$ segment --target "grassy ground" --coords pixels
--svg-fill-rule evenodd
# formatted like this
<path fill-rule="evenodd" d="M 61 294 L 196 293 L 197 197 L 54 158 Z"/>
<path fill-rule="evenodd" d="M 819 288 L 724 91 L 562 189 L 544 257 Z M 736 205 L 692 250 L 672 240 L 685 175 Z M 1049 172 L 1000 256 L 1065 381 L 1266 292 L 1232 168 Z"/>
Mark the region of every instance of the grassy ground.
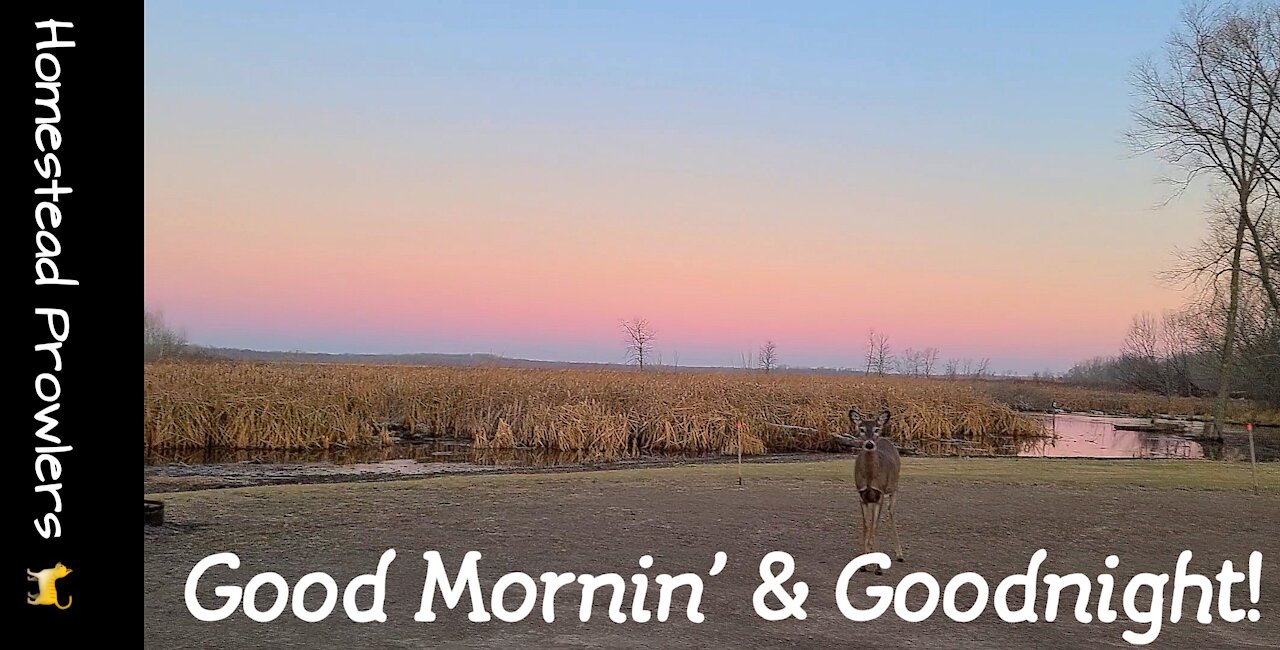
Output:
<path fill-rule="evenodd" d="M 1228 463 L 1188 460 L 1110 460 L 1018 458 L 941 458 L 903 457 L 902 480 L 934 483 L 959 482 L 1086 487 L 1118 487 L 1213 490 L 1252 490 L 1254 473 L 1248 463 Z M 740 468 L 733 463 L 695 464 L 633 470 L 627 469 L 599 471 L 525 474 L 517 473 L 482 476 L 453 475 L 394 482 L 411 490 L 423 485 L 459 489 L 481 484 L 494 486 L 584 480 L 594 483 L 631 482 L 638 480 L 672 481 L 703 480 L 735 481 L 740 473 L 745 480 L 848 481 L 851 461 L 846 459 L 796 463 L 744 463 Z M 1263 463 L 1258 465 L 1256 474 L 1259 487 L 1263 492 L 1280 492 L 1280 463 Z M 301 486 L 277 486 L 279 490 L 306 489 Z"/>
<path fill-rule="evenodd" d="M 938 612 L 923 623 L 907 624 L 891 612 L 872 622 L 854 623 L 841 617 L 834 599 L 836 577 L 857 551 L 857 505 L 850 461 L 744 465 L 741 488 L 733 464 L 554 474 L 463 476 L 373 483 L 261 487 L 165 494 L 169 523 L 144 534 L 145 633 L 148 646 L 394 647 L 427 644 L 455 647 L 666 647 L 843 646 L 985 648 L 1123 646 L 1122 630 L 1147 628 L 1128 621 L 1122 610 L 1117 623 L 1082 625 L 1065 613 L 1054 623 L 1007 625 L 996 618 L 990 605 L 977 621 L 959 625 Z M 994 585 L 1003 576 L 1024 571 L 1030 554 L 1043 547 L 1049 554 L 1043 572 L 1099 574 L 1104 556 L 1115 552 L 1123 561 L 1115 576 L 1120 589 L 1136 571 L 1171 572 L 1180 550 L 1194 551 L 1193 569 L 1212 575 L 1226 558 L 1241 566 L 1253 549 L 1264 554 L 1260 622 L 1228 624 L 1216 619 L 1211 625 L 1167 623 L 1154 647 L 1264 647 L 1280 635 L 1280 613 L 1275 607 L 1280 580 L 1273 558 L 1280 556 L 1280 466 L 1259 466 L 1260 495 L 1253 495 L 1249 465 L 1199 462 L 909 458 L 902 477 L 899 523 L 908 560 L 880 577 L 859 576 L 850 597 L 865 605 L 864 585 L 893 584 L 909 571 L 927 571 L 943 582 L 961 571 L 978 571 Z M 468 549 L 482 551 L 481 581 L 486 590 L 506 571 L 632 574 L 640 554 L 653 554 L 656 565 L 646 573 L 697 571 L 708 582 L 701 607 L 707 621 L 694 625 L 678 615 L 666 622 L 611 624 L 601 597 L 588 624 L 575 619 L 580 590 L 557 599 L 557 623 L 546 624 L 536 615 L 520 623 L 470 623 L 463 612 L 438 606 L 436 623 L 414 623 L 424 582 L 426 550 L 439 550 L 452 569 Z M 341 584 L 371 570 L 387 547 L 399 551 L 388 577 L 386 624 L 358 625 L 347 620 L 341 609 L 321 623 L 301 623 L 289 614 L 270 624 L 252 623 L 240 612 L 222 623 L 199 623 L 186 611 L 181 590 L 194 563 L 213 552 L 235 551 L 244 563 L 238 571 L 220 568 L 200 588 L 202 603 L 215 606 L 214 585 L 243 584 L 255 573 L 272 569 L 292 583 L 307 572 L 327 571 Z M 774 549 L 795 555 L 797 576 L 810 584 L 807 620 L 767 623 L 751 607 L 761 556 Z M 726 551 L 730 562 L 721 576 L 705 578 L 715 551 Z M 924 592 L 912 590 L 908 603 L 919 607 Z M 265 609 L 271 598 L 269 586 L 260 597 Z"/>
<path fill-rule="evenodd" d="M 1252 489 L 1254 475 L 1248 463 L 1222 463 L 1207 461 L 1167 460 L 1138 460 L 1130 461 L 1075 459 L 995 458 L 956 459 L 945 458 L 904 458 L 904 473 L 906 477 L 930 481 L 957 480 L 1031 485 L 1096 486 L 1172 489 L 1237 490 Z M 1257 466 L 1257 481 L 1261 491 L 1280 492 L 1280 463 L 1264 463 Z M 825 470 L 840 472 L 842 463 L 822 463 L 836 466 Z"/>

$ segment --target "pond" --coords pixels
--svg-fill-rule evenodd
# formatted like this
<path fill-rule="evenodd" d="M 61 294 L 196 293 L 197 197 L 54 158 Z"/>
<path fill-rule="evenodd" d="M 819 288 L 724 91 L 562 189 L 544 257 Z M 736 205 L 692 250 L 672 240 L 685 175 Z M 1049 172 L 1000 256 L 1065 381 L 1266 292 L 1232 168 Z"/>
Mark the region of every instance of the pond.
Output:
<path fill-rule="evenodd" d="M 422 465 L 411 473 L 433 473 L 457 470 L 461 466 L 497 468 L 510 467 L 543 468 L 566 467 L 619 462 L 696 460 L 718 457 L 714 455 L 677 455 L 631 458 L 580 452 L 527 449 L 479 449 L 465 440 L 435 439 L 424 442 L 406 443 L 359 449 L 284 451 L 202 449 L 144 453 L 145 466 L 256 465 L 330 465 L 356 469 L 397 467 L 400 474 L 411 464 Z M 1030 457 L 1142 458 L 1196 458 L 1247 460 L 1249 456 L 1248 440 L 1243 427 L 1229 426 L 1221 443 L 1202 440 L 1203 422 L 1160 420 L 1076 414 L 1043 415 L 1046 437 L 1018 440 L 1004 448 L 1002 454 Z M 1280 428 L 1262 426 L 1255 431 L 1255 450 L 1259 461 L 1280 460 Z M 964 455 L 962 447 L 937 447 L 937 455 Z"/>
<path fill-rule="evenodd" d="M 1018 456 L 1038 457 L 1117 458 L 1173 458 L 1227 460 L 1249 460 L 1248 433 L 1240 426 L 1227 426 L 1221 442 L 1203 439 L 1204 423 L 1184 420 L 1135 418 L 1070 414 L 1042 415 L 1049 437 L 1024 441 L 1019 445 Z M 1280 427 L 1254 427 L 1254 448 L 1259 462 L 1280 460 Z"/>

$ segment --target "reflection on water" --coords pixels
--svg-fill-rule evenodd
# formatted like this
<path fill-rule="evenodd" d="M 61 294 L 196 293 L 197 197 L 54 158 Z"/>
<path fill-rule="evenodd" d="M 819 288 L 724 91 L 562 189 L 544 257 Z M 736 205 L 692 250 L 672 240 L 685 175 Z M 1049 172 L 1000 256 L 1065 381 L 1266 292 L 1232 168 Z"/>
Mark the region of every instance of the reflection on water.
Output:
<path fill-rule="evenodd" d="M 951 440 L 925 441 L 905 451 L 919 455 L 940 456 L 956 455 L 1115 458 L 1197 458 L 1247 460 L 1249 456 L 1247 436 L 1241 427 L 1228 427 L 1222 443 L 1197 440 L 1203 432 L 1203 423 L 1069 414 L 1044 415 L 1046 437 L 1040 438 L 971 441 Z M 707 455 L 664 455 L 522 449 L 485 449 L 472 447 L 469 440 L 436 439 L 423 442 L 394 444 L 371 448 L 291 451 L 203 449 L 144 452 L 145 465 L 290 464 L 363 465 L 407 460 L 423 463 L 447 463 L 468 465 L 546 468 L 649 459 L 696 459 Z M 1258 461 L 1280 461 L 1280 427 L 1258 427 L 1254 433 Z M 1124 427 L 1144 429 L 1138 432 Z"/>
<path fill-rule="evenodd" d="M 1022 441 L 1017 446 L 1017 455 L 1044 457 L 1133 458 L 1174 458 L 1247 459 L 1249 454 L 1247 435 L 1241 427 L 1228 427 L 1221 443 L 1200 440 L 1204 430 L 1204 423 L 1179 421 L 1062 414 L 1043 416 L 1049 437 Z M 1260 427 L 1255 429 L 1255 450 L 1259 461 L 1280 460 L 1280 432 L 1273 428 Z M 1125 427 L 1132 427 L 1140 430 L 1130 430 Z"/>
<path fill-rule="evenodd" d="M 1199 443 L 1177 435 L 1116 429 L 1116 425 L 1125 422 L 1115 418 L 1068 415 L 1045 416 L 1046 427 L 1053 436 L 1029 441 L 1027 447 L 1019 450 L 1020 456 L 1119 458 L 1204 458 L 1204 449 Z"/>

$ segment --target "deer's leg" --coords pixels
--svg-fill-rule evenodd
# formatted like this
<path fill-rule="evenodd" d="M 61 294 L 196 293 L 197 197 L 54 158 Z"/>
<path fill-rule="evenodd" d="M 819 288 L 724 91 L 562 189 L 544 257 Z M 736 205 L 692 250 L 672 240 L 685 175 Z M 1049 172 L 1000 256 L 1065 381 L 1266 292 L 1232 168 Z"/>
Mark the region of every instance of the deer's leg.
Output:
<path fill-rule="evenodd" d="M 869 504 L 860 500 L 860 512 L 861 516 L 860 535 L 859 545 L 861 554 L 868 554 L 868 534 L 869 526 L 868 522 Z M 861 567 L 858 572 L 866 571 L 866 567 Z"/>
<path fill-rule="evenodd" d="M 860 552 L 865 555 L 867 546 L 868 517 L 869 507 L 867 503 L 864 502 L 860 504 L 861 519 L 860 532 Z"/>
<path fill-rule="evenodd" d="M 874 552 L 878 534 L 878 523 L 881 512 L 882 501 L 878 501 L 870 504 L 871 515 L 870 518 L 870 526 L 868 536 L 868 548 L 867 552 Z M 882 575 L 882 569 L 878 567 L 873 571 L 877 575 Z"/>
<path fill-rule="evenodd" d="M 896 527 L 896 494 L 889 496 L 889 501 L 887 505 L 887 515 L 889 522 L 897 561 L 901 562 L 905 562 L 904 556 Z"/>

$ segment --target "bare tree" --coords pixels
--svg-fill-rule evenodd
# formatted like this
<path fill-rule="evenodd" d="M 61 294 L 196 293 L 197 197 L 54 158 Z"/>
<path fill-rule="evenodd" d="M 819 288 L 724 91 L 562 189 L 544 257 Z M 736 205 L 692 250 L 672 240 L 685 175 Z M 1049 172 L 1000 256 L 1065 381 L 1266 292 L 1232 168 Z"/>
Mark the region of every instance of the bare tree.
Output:
<path fill-rule="evenodd" d="M 1162 318 L 1160 328 L 1160 354 L 1164 360 L 1165 395 L 1174 395 L 1191 396 L 1196 392 L 1192 374 L 1192 360 L 1195 353 L 1194 326 L 1194 316 L 1186 311 L 1168 311 Z"/>
<path fill-rule="evenodd" d="M 871 362 L 869 367 L 878 375 L 883 376 L 892 369 L 894 361 L 888 337 L 872 330 L 871 335 L 868 355 Z"/>
<path fill-rule="evenodd" d="M 1186 9 L 1181 25 L 1168 42 L 1164 61 L 1140 64 L 1132 78 L 1139 100 L 1129 138 L 1136 151 L 1156 153 L 1184 174 L 1176 182 L 1179 192 L 1197 178 L 1207 177 L 1220 196 L 1232 223 L 1220 273 L 1227 275 L 1225 319 L 1218 357 L 1218 398 L 1214 411 L 1213 430 L 1221 432 L 1234 369 L 1243 274 L 1251 270 L 1264 280 L 1273 308 L 1280 309 L 1269 274 L 1271 265 L 1259 227 L 1268 188 L 1277 189 L 1276 123 L 1280 119 L 1279 58 L 1280 14 L 1274 6 L 1225 4 L 1211 10 L 1202 5 Z M 1246 242 L 1251 242 L 1260 260 L 1255 269 L 1245 268 Z"/>
<path fill-rule="evenodd" d="M 1064 379 L 1071 384 L 1094 387 L 1111 387 L 1121 385 L 1118 376 L 1118 359 L 1114 357 L 1099 356 L 1076 363 L 1064 374 Z"/>
<path fill-rule="evenodd" d="M 1239 320 L 1239 357 L 1241 361 L 1241 375 L 1238 387 L 1246 394 L 1275 406 L 1280 406 L 1280 313 L 1270 309 L 1265 293 L 1258 283 L 1253 283 L 1242 296 Z"/>
<path fill-rule="evenodd" d="M 149 361 L 180 356 L 189 348 L 185 332 L 166 323 L 163 313 L 144 310 L 144 360 Z"/>
<path fill-rule="evenodd" d="M 1223 7 L 1209 20 L 1204 21 L 1209 44 L 1206 55 L 1236 78 L 1254 80 L 1255 84 L 1226 87 L 1222 91 L 1246 109 L 1258 131 L 1261 146 L 1259 171 L 1269 199 L 1280 199 L 1280 68 L 1280 5 L 1258 2 L 1244 6 L 1230 5 Z M 1280 273 L 1280 232 L 1272 212 L 1264 209 L 1252 215 L 1245 223 L 1248 234 L 1246 245 L 1257 262 L 1241 269 L 1254 277 L 1273 314 L 1280 314 L 1280 293 L 1277 289 L 1277 277 Z"/>
<path fill-rule="evenodd" d="M 944 374 L 948 379 L 954 379 L 958 376 L 959 360 L 954 358 L 949 358 L 946 362 Z"/>
<path fill-rule="evenodd" d="M 923 374 L 926 378 L 931 377 L 939 357 L 939 349 L 932 347 L 928 347 L 923 351 L 922 362 L 922 368 Z"/>
<path fill-rule="evenodd" d="M 767 340 L 760 348 L 758 354 L 758 367 L 767 374 L 776 368 L 778 364 L 777 349 L 776 344 L 771 340 Z"/>
<path fill-rule="evenodd" d="M 1237 331 L 1234 354 L 1236 368 L 1230 390 L 1280 407 L 1280 315 L 1270 308 L 1269 301 L 1259 283 L 1250 282 L 1242 284 L 1237 317 Z M 1217 345 L 1222 339 L 1226 324 L 1226 296 L 1218 292 L 1203 297 L 1186 311 L 1190 324 L 1191 345 L 1198 357 L 1207 357 L 1216 365 L 1219 352 Z M 1200 365 L 1193 360 L 1192 373 Z"/>
<path fill-rule="evenodd" d="M 629 320 L 624 320 L 620 323 L 625 335 L 624 341 L 627 353 L 627 363 L 637 365 L 642 371 L 653 355 L 653 342 L 656 337 L 656 332 L 645 318 L 635 317 Z"/>
<path fill-rule="evenodd" d="M 910 347 L 901 352 L 900 358 L 899 371 L 903 374 L 909 375 L 914 377 L 919 375 L 922 367 L 922 357 L 921 353 Z"/>
<path fill-rule="evenodd" d="M 984 358 L 980 360 L 974 374 L 977 377 L 982 377 L 987 375 L 990 361 L 989 358 Z"/>
<path fill-rule="evenodd" d="M 868 332 L 868 339 L 866 349 L 864 374 L 870 375 L 875 365 L 876 352 L 877 334 L 873 327 Z"/>
<path fill-rule="evenodd" d="M 1143 313 L 1134 317 L 1122 346 L 1120 358 L 1122 379 L 1130 388 L 1153 391 L 1162 389 L 1165 384 L 1159 350 L 1159 329 L 1156 319 L 1149 313 Z"/>

